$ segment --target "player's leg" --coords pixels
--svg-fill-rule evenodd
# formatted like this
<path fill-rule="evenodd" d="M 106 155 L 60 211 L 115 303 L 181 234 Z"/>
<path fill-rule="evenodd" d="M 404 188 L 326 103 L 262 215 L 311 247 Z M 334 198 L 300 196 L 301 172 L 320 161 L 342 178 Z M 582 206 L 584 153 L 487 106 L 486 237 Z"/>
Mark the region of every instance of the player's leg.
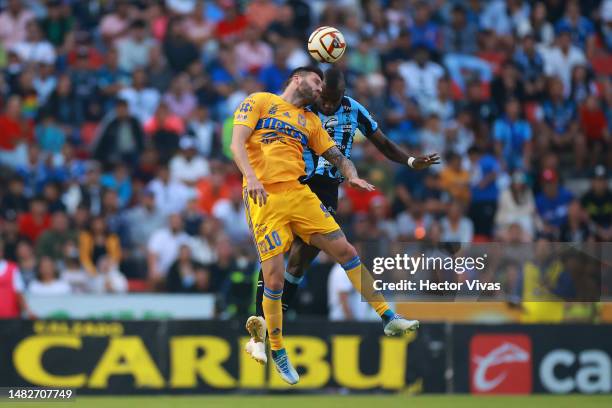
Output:
<path fill-rule="evenodd" d="M 283 345 L 282 333 L 283 313 L 281 301 L 283 292 L 284 278 L 284 260 L 282 252 L 262 262 L 262 266 L 264 279 L 264 291 L 262 305 L 266 323 L 272 358 L 276 369 L 284 380 L 290 384 L 294 384 L 299 381 L 299 377 L 297 373 L 290 363 Z"/>
<path fill-rule="evenodd" d="M 337 230 L 327 233 L 317 233 L 310 236 L 310 244 L 319 248 L 329 255 L 345 269 L 347 276 L 355 288 L 379 315 L 383 321 L 384 329 L 385 334 L 390 336 L 403 334 L 408 331 L 416 330 L 419 326 L 419 322 L 415 320 L 408 320 L 397 314 L 390 308 L 382 294 L 374 289 L 374 281 L 370 272 L 361 262 L 356 250 L 347 240 L 342 230 L 338 228 Z"/>
<path fill-rule="evenodd" d="M 305 243 L 298 237 L 295 238 L 290 250 L 287 266 L 287 270 L 285 273 L 285 281 L 283 291 L 283 297 L 282 301 L 283 305 L 283 311 L 285 311 L 292 305 L 299 286 L 304 276 L 306 270 L 318 255 L 320 251 L 318 248 Z"/>

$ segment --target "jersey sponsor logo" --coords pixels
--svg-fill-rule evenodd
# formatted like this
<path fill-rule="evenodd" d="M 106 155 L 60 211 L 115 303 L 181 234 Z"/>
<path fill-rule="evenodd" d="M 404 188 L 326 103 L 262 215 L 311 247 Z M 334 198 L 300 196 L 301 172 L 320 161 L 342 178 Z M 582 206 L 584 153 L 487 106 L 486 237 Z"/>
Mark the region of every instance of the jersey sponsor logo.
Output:
<path fill-rule="evenodd" d="M 529 394 L 532 389 L 531 339 L 523 334 L 480 334 L 473 337 L 470 342 L 470 382 L 471 392 L 477 394 L 502 394 L 506 393 L 517 394 Z"/>
<path fill-rule="evenodd" d="M 329 215 L 331 215 L 329 211 L 322 202 L 320 205 L 321 210 L 324 212 L 326 218 L 331 216 Z"/>
<path fill-rule="evenodd" d="M 304 115 L 300 114 L 298 114 L 298 124 L 301 126 L 305 127 L 306 125 L 306 119 Z"/>
<path fill-rule="evenodd" d="M 290 124 L 276 118 L 267 118 L 258 120 L 255 130 L 263 129 L 267 129 L 275 131 L 277 133 L 281 133 L 283 134 L 299 140 L 303 145 L 307 145 L 307 139 L 306 135 L 297 128 Z"/>
<path fill-rule="evenodd" d="M 248 115 L 240 113 L 242 114 L 237 114 L 236 116 L 236 120 L 239 121 L 245 121 L 247 120 L 247 116 Z"/>

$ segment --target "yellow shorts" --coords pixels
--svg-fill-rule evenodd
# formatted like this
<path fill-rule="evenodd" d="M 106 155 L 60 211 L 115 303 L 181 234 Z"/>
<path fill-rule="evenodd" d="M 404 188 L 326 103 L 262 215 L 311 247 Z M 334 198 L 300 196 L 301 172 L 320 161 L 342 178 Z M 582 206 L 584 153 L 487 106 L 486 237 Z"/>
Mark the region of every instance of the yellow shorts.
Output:
<path fill-rule="evenodd" d="M 266 204 L 260 207 L 253 202 L 244 189 L 243 194 L 247 218 L 259 255 L 260 261 L 264 261 L 289 250 L 295 235 L 299 236 L 305 243 L 310 243 L 310 237 L 316 233 L 325 234 L 341 229 L 316 195 L 306 185 L 290 183 L 291 188 L 271 189 L 266 186 L 268 195 Z"/>

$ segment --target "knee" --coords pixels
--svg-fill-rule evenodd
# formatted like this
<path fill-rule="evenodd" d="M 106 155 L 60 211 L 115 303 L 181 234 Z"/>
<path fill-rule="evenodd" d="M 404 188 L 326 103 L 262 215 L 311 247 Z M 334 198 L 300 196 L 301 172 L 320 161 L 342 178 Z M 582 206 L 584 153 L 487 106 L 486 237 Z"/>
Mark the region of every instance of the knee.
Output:
<path fill-rule="evenodd" d="M 345 241 L 345 243 L 342 247 L 338 249 L 337 260 L 339 263 L 343 264 L 350 261 L 355 257 L 358 256 L 356 249 L 347 241 Z"/>

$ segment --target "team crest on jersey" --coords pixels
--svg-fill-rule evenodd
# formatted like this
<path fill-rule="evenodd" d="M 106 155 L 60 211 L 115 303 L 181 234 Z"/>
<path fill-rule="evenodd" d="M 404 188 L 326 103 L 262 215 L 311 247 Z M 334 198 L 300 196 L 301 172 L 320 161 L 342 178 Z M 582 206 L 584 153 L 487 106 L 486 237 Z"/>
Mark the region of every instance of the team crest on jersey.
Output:
<path fill-rule="evenodd" d="M 268 114 L 273 115 L 277 113 L 278 105 L 274 104 L 273 104 L 270 109 L 269 108 Z"/>
<path fill-rule="evenodd" d="M 249 102 L 243 102 L 240 107 L 239 111 L 244 113 L 252 111 L 252 104 Z"/>
<path fill-rule="evenodd" d="M 301 126 L 305 127 L 306 125 L 306 119 L 303 114 L 299 114 L 298 117 L 298 124 Z"/>
<path fill-rule="evenodd" d="M 325 213 L 325 216 L 326 218 L 330 216 L 330 213 L 323 203 L 321 203 L 320 206 L 321 210 Z"/>
<path fill-rule="evenodd" d="M 336 126 L 338 126 L 338 120 L 335 116 L 331 116 L 324 121 L 323 126 L 330 135 L 333 135 Z"/>

